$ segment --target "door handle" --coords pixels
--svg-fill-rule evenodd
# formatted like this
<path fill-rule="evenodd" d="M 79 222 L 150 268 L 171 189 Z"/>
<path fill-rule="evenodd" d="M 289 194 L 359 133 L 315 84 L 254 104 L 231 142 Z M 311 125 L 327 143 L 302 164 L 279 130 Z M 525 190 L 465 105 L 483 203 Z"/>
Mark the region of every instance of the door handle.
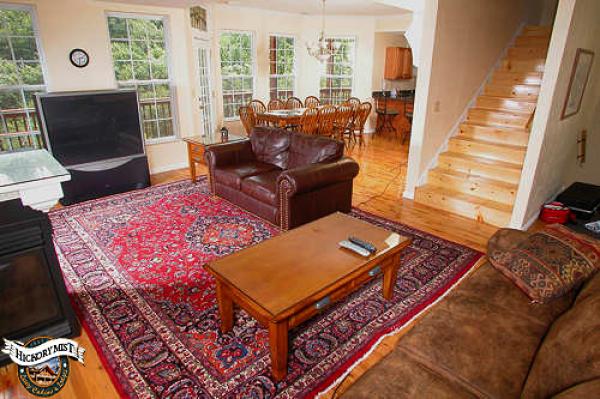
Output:
<path fill-rule="evenodd" d="M 11 265 L 12 264 L 8 262 L 6 263 L 0 263 L 0 273 L 6 271 Z"/>

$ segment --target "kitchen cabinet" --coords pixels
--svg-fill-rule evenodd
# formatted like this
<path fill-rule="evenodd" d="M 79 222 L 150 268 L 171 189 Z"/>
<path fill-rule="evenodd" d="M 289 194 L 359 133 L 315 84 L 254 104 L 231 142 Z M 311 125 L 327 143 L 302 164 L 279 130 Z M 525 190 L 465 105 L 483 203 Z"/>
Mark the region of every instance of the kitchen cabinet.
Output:
<path fill-rule="evenodd" d="M 384 78 L 388 80 L 411 79 L 412 77 L 412 52 L 410 48 L 396 47 L 388 47 L 386 50 L 386 56 L 385 63 Z"/>

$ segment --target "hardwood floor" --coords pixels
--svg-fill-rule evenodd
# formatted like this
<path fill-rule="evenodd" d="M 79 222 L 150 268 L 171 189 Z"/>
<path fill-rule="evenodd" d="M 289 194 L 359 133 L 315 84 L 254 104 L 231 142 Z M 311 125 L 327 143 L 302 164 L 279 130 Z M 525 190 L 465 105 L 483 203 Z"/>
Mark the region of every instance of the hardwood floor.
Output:
<path fill-rule="evenodd" d="M 377 137 L 373 138 L 368 136 L 364 147 L 355 146 L 347 151 L 348 155 L 356 159 L 361 165 L 360 174 L 355 180 L 353 204 L 366 211 L 404 223 L 432 234 L 484 251 L 487 240 L 498 228 L 419 204 L 402 198 L 407 169 L 408 145 L 401 145 L 399 139 L 392 137 Z M 86 349 L 85 366 L 71 362 L 71 373 L 67 384 L 60 393 L 52 397 L 57 399 L 68 398 L 116 398 L 118 395 L 85 330 L 77 340 Z M 376 350 L 350 373 L 335 393 L 337 397 L 368 369 L 393 350 L 402 333 L 383 340 Z M 31 398 L 18 381 L 16 367 L 12 365 L 0 369 L 0 399 L 17 398 Z M 153 185 L 189 178 L 188 169 L 183 169 L 151 176 Z M 202 165 L 197 172 L 204 175 L 207 169 Z M 334 394 L 331 390 L 328 397 Z"/>

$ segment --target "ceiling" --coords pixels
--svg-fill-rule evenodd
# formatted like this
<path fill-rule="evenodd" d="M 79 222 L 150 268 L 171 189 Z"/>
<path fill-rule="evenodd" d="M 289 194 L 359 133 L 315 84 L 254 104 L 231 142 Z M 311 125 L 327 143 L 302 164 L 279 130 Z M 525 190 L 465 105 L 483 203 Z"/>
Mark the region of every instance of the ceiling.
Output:
<path fill-rule="evenodd" d="M 397 15 L 411 12 L 408 10 L 399 8 L 383 4 L 381 0 L 326 0 L 326 14 L 331 15 L 352 15 L 375 16 Z M 321 13 L 321 0 L 213 0 L 206 0 L 205 3 L 211 3 L 226 4 L 232 6 L 248 7 L 268 10 L 311 15 L 316 15 Z M 104 0 L 115 2 L 137 4 L 179 7 L 185 7 L 196 4 L 203 3 L 195 0 Z"/>

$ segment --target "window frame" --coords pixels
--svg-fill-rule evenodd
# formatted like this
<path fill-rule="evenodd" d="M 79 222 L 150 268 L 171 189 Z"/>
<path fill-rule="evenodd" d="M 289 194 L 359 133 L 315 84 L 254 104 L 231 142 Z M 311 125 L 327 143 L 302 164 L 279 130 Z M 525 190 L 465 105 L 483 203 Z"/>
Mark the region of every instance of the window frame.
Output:
<path fill-rule="evenodd" d="M 10 144 L 11 149 L 6 151 L 0 151 L 0 153 L 6 153 L 18 151 L 26 151 L 46 148 L 46 143 L 35 104 L 35 97 L 34 99 L 34 108 L 28 108 L 25 99 L 25 91 L 29 91 L 34 95 L 37 93 L 45 93 L 50 84 L 45 52 L 41 40 L 41 33 L 39 27 L 39 20 L 35 4 L 26 4 L 6 3 L 0 1 L 0 8 L 4 9 L 22 11 L 28 12 L 31 16 L 33 36 L 36 44 L 36 48 L 38 55 L 42 77 L 44 83 L 40 85 L 20 85 L 0 86 L 0 89 L 9 91 L 14 90 L 19 90 L 27 116 L 28 131 L 18 132 L 14 137 L 29 136 L 39 136 L 40 147 L 34 147 L 16 150 L 12 148 L 12 144 Z M 32 129 L 31 123 L 29 119 L 30 114 L 34 115 L 37 119 L 38 126 L 37 130 Z M 2 138 L 5 134 L 10 135 L 10 133 L 0 133 Z M 4 118 L 3 114 L 0 118 L 0 124 Z M 28 111 L 33 109 L 33 113 Z M 31 90 L 24 90 L 26 88 Z"/>
<path fill-rule="evenodd" d="M 274 76 L 275 78 L 282 77 L 293 77 L 293 92 L 292 96 L 297 96 L 298 90 L 298 71 L 297 64 L 298 66 L 297 37 L 293 34 L 272 32 L 268 34 L 267 38 L 268 46 L 267 51 L 268 55 L 269 73 L 268 80 L 269 78 L 269 100 L 271 100 L 271 80 Z M 290 38 L 294 40 L 293 47 L 293 71 L 292 75 L 286 75 L 272 74 L 270 73 L 271 61 L 270 57 L 271 47 L 270 45 L 271 37 L 277 37 Z"/>
<path fill-rule="evenodd" d="M 325 40 L 334 40 L 338 39 L 345 40 L 352 39 L 354 44 L 351 52 L 352 60 L 352 75 L 331 75 L 327 74 L 327 62 L 323 64 L 323 68 L 319 77 L 319 98 L 321 92 L 320 79 L 325 77 L 336 78 L 347 78 L 350 76 L 352 83 L 350 89 L 351 91 L 350 96 L 352 96 L 355 91 L 356 79 L 356 57 L 358 42 L 357 36 L 351 35 L 333 35 L 329 36 L 325 36 Z M 338 104 L 332 104 L 335 105 L 340 105 Z"/>
<path fill-rule="evenodd" d="M 163 24 L 164 37 L 166 61 L 168 77 L 167 79 L 152 79 L 148 81 L 130 80 L 132 81 L 122 81 L 124 85 L 133 85 L 136 89 L 140 82 L 149 82 L 162 84 L 168 83 L 171 95 L 170 101 L 173 136 L 168 136 L 148 139 L 145 135 L 143 123 L 144 121 L 140 107 L 139 92 L 138 93 L 138 106 L 142 133 L 145 145 L 153 145 L 177 141 L 181 139 L 179 120 L 178 103 L 177 99 L 178 91 L 173 75 L 172 40 L 169 15 L 159 14 L 148 14 L 133 12 L 126 12 L 106 11 L 105 14 L 106 27 L 108 36 L 108 50 L 111 57 L 112 69 L 116 90 L 122 89 L 120 82 L 117 78 L 112 50 L 112 40 L 109 27 L 109 17 L 148 20 L 153 21 L 160 20 Z M 166 119 L 151 119 L 155 121 Z"/>
<path fill-rule="evenodd" d="M 256 93 L 257 75 L 257 54 L 256 35 L 254 31 L 246 30 L 223 29 L 218 32 L 217 41 L 219 74 L 221 86 L 221 109 L 223 121 L 240 121 L 239 114 L 237 114 L 233 117 L 225 117 L 225 104 L 223 100 L 224 96 L 222 67 L 221 60 L 221 36 L 226 33 L 249 34 L 251 39 L 252 69 L 252 98 L 254 98 Z M 248 76 L 246 75 L 234 75 L 237 76 Z"/>

